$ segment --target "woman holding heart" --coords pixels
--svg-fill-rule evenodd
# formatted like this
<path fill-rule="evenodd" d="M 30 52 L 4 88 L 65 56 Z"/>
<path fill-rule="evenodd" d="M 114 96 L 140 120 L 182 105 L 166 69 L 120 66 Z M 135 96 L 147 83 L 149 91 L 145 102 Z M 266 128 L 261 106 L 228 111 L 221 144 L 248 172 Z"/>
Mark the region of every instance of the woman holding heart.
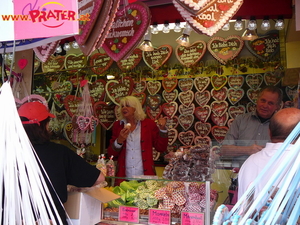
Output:
<path fill-rule="evenodd" d="M 110 144 L 108 148 L 108 154 L 117 158 L 118 163 L 118 167 L 116 175 L 118 177 L 131 177 L 143 175 L 154 175 L 156 174 L 154 166 L 153 155 L 153 147 L 159 152 L 163 152 L 167 150 L 168 140 L 168 136 L 166 126 L 166 119 L 161 116 L 156 123 L 152 120 L 146 117 L 146 115 L 138 98 L 132 96 L 128 96 L 121 99 L 119 108 L 117 113 L 118 117 L 112 128 L 112 137 L 110 140 Z"/>

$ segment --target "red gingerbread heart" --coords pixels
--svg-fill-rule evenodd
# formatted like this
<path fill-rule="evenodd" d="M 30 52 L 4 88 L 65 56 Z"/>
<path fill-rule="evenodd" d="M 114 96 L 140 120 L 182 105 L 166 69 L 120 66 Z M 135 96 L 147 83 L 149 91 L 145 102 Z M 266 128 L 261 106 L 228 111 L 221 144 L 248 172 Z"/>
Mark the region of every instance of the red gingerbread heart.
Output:
<path fill-rule="evenodd" d="M 206 42 L 200 40 L 195 42 L 188 47 L 182 46 L 183 45 L 178 45 L 176 49 L 176 56 L 180 63 L 185 66 L 188 67 L 192 66 L 202 59 L 206 51 Z"/>
<path fill-rule="evenodd" d="M 201 122 L 205 123 L 209 117 L 211 113 L 211 109 L 210 106 L 206 105 L 198 107 L 197 108 L 196 106 L 194 114 Z"/>
<path fill-rule="evenodd" d="M 133 88 L 133 92 L 137 93 L 141 93 L 145 91 L 147 85 L 146 81 L 142 80 L 138 82 L 135 81 L 134 84 Z"/>
<path fill-rule="evenodd" d="M 162 93 L 163 99 L 167 102 L 172 102 L 176 100 L 178 96 L 178 91 L 179 90 L 175 89 L 171 92 L 166 92 L 165 89 Z"/>
<path fill-rule="evenodd" d="M 178 118 L 177 116 L 172 116 L 174 117 L 163 117 L 167 120 L 166 125 L 166 127 L 169 129 L 173 128 L 176 129 L 179 123 Z"/>
<path fill-rule="evenodd" d="M 103 53 L 95 53 L 89 57 L 88 60 L 88 65 L 91 66 L 91 69 L 95 74 L 100 75 L 106 71 L 112 65 L 113 61 L 107 54 Z"/>
<path fill-rule="evenodd" d="M 178 136 L 178 132 L 177 129 L 173 128 L 172 128 L 168 130 L 168 144 L 169 146 L 173 145 L 175 141 L 176 141 Z"/>
<path fill-rule="evenodd" d="M 138 48 L 135 48 L 132 53 L 127 57 L 117 62 L 118 67 L 123 71 L 129 71 L 134 69 L 140 62 L 142 58 L 142 50 Z"/>
<path fill-rule="evenodd" d="M 199 92 L 203 92 L 208 86 L 210 83 L 210 78 L 208 77 L 196 77 L 194 80 L 194 85 Z"/>
<path fill-rule="evenodd" d="M 124 77 L 118 81 L 114 80 L 111 80 L 106 83 L 106 87 L 105 88 L 107 96 L 118 106 L 121 99 L 121 98 L 126 96 L 131 95 L 133 88 L 133 84 L 134 82 L 132 78 L 130 77 Z"/>
<path fill-rule="evenodd" d="M 176 77 L 165 77 L 167 78 L 163 78 L 162 83 L 162 85 L 165 91 L 167 92 L 171 92 L 176 88 L 178 81 Z"/>
<path fill-rule="evenodd" d="M 145 64 L 153 70 L 157 70 L 167 62 L 167 61 L 170 57 L 172 53 L 172 46 L 168 45 L 163 45 L 155 49 L 152 51 L 143 51 L 143 57 Z"/>
<path fill-rule="evenodd" d="M 186 132 L 181 132 L 178 134 L 178 138 L 181 143 L 186 146 L 189 146 L 193 144 L 195 136 L 195 133 L 192 131 L 190 130 Z"/>
<path fill-rule="evenodd" d="M 193 79 L 191 78 L 182 78 L 184 79 L 180 79 L 178 82 L 179 89 L 183 92 L 190 90 L 192 90 L 193 86 Z"/>
<path fill-rule="evenodd" d="M 99 122 L 104 129 L 109 130 L 112 126 L 114 122 L 116 119 L 114 111 L 115 109 L 115 105 L 113 104 L 108 104 L 105 102 L 99 101 L 94 104 L 93 108 L 96 116 L 99 120 Z"/>
<path fill-rule="evenodd" d="M 217 142 L 222 143 L 225 137 L 228 130 L 228 127 L 224 126 L 213 126 L 211 130 L 211 132 L 213 136 L 216 140 Z"/>
<path fill-rule="evenodd" d="M 188 107 L 193 101 L 194 99 L 194 92 L 190 90 L 189 90 L 185 92 L 181 92 L 178 94 L 178 98 L 180 102 L 180 103 Z"/>
<path fill-rule="evenodd" d="M 179 113 L 182 114 L 194 114 L 195 108 L 195 104 L 193 103 L 188 106 L 182 105 L 179 106 Z"/>
<path fill-rule="evenodd" d="M 148 81 L 147 84 L 147 89 L 150 95 L 154 95 L 158 93 L 158 92 L 161 88 L 161 83 L 158 81 Z"/>
<path fill-rule="evenodd" d="M 60 41 L 53 41 L 55 42 L 51 42 L 38 47 L 33 48 L 34 51 L 36 55 L 42 62 L 46 62 L 51 56 L 55 51 Z"/>
<path fill-rule="evenodd" d="M 195 94 L 195 99 L 199 106 L 203 106 L 207 104 L 209 102 L 210 98 L 210 92 L 207 90 L 206 90 L 202 92 L 197 91 Z"/>
<path fill-rule="evenodd" d="M 162 110 L 162 106 L 157 107 L 159 108 L 154 109 L 154 110 L 147 106 L 146 110 L 147 114 L 149 117 L 150 118 L 153 120 L 157 120 L 161 114 Z"/>
<path fill-rule="evenodd" d="M 210 134 L 211 128 L 211 124 L 209 123 L 203 123 L 199 121 L 197 121 L 194 126 L 195 130 L 199 136 L 204 137 L 204 136 L 208 136 L 209 132 Z"/>
<path fill-rule="evenodd" d="M 177 111 L 178 107 L 178 106 L 177 102 L 171 102 L 169 103 L 165 103 L 162 105 L 162 109 L 165 115 L 169 118 L 173 118 Z"/>
<path fill-rule="evenodd" d="M 211 138 L 207 136 L 201 137 L 202 136 L 199 136 L 195 137 L 194 141 L 195 145 L 199 145 L 207 148 L 210 148 L 212 144 Z"/>
<path fill-rule="evenodd" d="M 227 112 L 225 113 L 221 116 L 219 116 L 213 113 L 211 115 L 211 119 L 213 123 L 219 126 L 225 126 L 227 121 L 228 121 L 229 116 Z"/>
<path fill-rule="evenodd" d="M 106 81 L 102 79 L 99 79 L 90 84 L 89 85 L 90 96 L 94 99 L 95 102 L 102 101 L 104 101 L 103 100 L 105 96 L 105 91 Z"/>
<path fill-rule="evenodd" d="M 178 120 L 179 118 L 179 123 L 184 130 L 188 130 L 192 125 L 194 121 L 194 115 L 190 114 L 186 114 L 188 115 L 179 115 Z"/>

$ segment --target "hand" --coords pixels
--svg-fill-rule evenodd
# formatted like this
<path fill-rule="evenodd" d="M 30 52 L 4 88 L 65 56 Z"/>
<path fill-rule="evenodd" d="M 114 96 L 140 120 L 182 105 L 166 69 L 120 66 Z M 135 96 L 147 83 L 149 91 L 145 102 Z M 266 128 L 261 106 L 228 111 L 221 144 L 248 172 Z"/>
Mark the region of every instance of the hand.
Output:
<path fill-rule="evenodd" d="M 166 122 L 167 122 L 166 118 L 164 118 L 161 114 L 160 117 L 157 121 L 158 126 L 160 130 L 167 130 L 166 127 Z"/>
<path fill-rule="evenodd" d="M 126 128 L 126 127 L 121 130 L 119 135 L 117 139 L 117 142 L 121 144 L 122 143 L 126 140 L 130 132 L 130 128 Z"/>
<path fill-rule="evenodd" d="M 249 146 L 250 150 L 250 153 L 253 154 L 254 154 L 262 150 L 263 148 L 264 147 L 256 144 L 252 144 L 254 145 Z"/>

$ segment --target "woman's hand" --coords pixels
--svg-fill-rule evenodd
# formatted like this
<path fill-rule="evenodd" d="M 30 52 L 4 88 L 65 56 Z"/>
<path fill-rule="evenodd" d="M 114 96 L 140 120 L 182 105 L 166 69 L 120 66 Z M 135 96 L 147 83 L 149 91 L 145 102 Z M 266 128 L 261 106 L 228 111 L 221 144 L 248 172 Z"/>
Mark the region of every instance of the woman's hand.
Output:
<path fill-rule="evenodd" d="M 160 130 L 167 130 L 166 126 L 166 122 L 167 122 L 166 118 L 164 118 L 161 114 L 160 117 L 157 121 L 158 126 Z"/>
<path fill-rule="evenodd" d="M 120 132 L 119 137 L 118 135 L 117 142 L 120 144 L 122 144 L 127 138 L 130 132 L 130 128 L 125 128 L 127 127 L 123 128 Z"/>

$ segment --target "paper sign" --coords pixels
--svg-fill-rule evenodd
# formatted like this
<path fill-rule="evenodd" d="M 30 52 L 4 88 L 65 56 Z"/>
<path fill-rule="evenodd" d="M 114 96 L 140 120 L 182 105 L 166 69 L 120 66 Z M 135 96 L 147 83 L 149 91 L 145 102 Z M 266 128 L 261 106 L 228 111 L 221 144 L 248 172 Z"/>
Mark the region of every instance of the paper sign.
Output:
<path fill-rule="evenodd" d="M 149 209 L 149 218 L 148 223 L 152 225 L 167 225 L 171 224 L 171 215 L 170 210 L 154 209 Z"/>
<path fill-rule="evenodd" d="M 182 212 L 181 215 L 181 225 L 204 225 L 204 213 L 196 213 L 186 212 Z"/>
<path fill-rule="evenodd" d="M 124 221 L 128 222 L 139 223 L 139 208 L 137 207 L 120 206 L 119 206 L 119 221 Z"/>

